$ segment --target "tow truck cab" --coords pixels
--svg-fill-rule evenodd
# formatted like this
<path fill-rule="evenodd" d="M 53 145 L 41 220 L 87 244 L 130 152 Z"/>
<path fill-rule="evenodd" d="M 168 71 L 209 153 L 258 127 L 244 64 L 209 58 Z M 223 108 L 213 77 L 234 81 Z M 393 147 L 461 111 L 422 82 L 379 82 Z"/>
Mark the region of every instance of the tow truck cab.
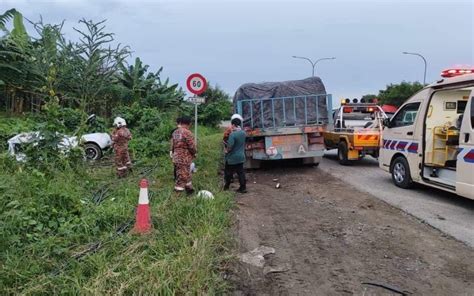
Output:
<path fill-rule="evenodd" d="M 383 120 L 388 118 L 380 106 L 375 102 L 367 102 L 361 98 L 360 102 L 355 98 L 351 103 L 350 99 L 343 99 L 341 102 L 341 107 L 334 113 L 333 117 L 334 126 L 330 126 L 324 133 L 324 143 L 327 150 L 338 149 L 338 159 L 341 165 L 349 165 L 352 161 L 359 160 L 368 155 L 378 158 L 380 143 L 380 137 Z"/>
<path fill-rule="evenodd" d="M 442 72 L 442 79 L 422 89 L 401 106 L 391 119 L 386 121 L 383 133 L 383 142 L 380 151 L 379 164 L 382 169 L 391 173 L 394 184 L 402 188 L 409 188 L 414 182 L 452 192 L 474 200 L 474 73 L 474 69 L 450 69 Z"/>

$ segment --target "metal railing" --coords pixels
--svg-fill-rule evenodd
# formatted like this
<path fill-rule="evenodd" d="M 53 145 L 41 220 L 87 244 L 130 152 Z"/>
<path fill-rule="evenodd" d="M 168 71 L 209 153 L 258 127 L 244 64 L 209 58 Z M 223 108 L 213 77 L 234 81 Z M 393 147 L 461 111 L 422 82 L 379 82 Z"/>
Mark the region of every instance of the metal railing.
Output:
<path fill-rule="evenodd" d="M 250 99 L 237 101 L 237 111 L 244 119 L 244 126 L 252 128 L 263 128 L 261 129 L 271 128 L 288 127 L 317 124 L 332 124 L 332 95 L 328 94 L 318 94 L 314 95 L 305 95 L 284 97 L 261 99 Z M 323 111 L 319 109 L 323 101 L 328 109 Z"/>

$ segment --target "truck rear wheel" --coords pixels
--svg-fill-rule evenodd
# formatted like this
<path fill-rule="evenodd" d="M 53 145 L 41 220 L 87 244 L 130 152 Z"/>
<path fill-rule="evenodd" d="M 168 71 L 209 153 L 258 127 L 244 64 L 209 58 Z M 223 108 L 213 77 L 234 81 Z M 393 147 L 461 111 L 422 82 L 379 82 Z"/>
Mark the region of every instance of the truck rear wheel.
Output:
<path fill-rule="evenodd" d="M 348 147 L 346 142 L 342 141 L 338 144 L 338 159 L 340 164 L 343 165 L 349 165 L 350 163 L 350 161 L 348 159 Z"/>
<path fill-rule="evenodd" d="M 261 160 L 258 160 L 247 158 L 245 163 L 244 165 L 245 169 L 259 169 L 261 166 Z"/>
<path fill-rule="evenodd" d="M 374 151 L 372 155 L 374 158 L 378 159 L 379 157 L 379 149 L 378 149 Z"/>
<path fill-rule="evenodd" d="M 307 158 L 303 158 L 303 164 L 306 165 L 318 166 L 321 160 L 321 157 L 309 157 Z"/>

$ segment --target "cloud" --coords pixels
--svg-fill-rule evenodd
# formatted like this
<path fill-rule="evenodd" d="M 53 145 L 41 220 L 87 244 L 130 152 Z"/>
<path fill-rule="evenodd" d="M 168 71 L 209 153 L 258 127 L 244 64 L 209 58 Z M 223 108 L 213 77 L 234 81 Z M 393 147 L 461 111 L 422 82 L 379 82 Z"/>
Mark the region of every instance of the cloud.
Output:
<path fill-rule="evenodd" d="M 309 63 L 292 59 L 291 55 L 302 55 L 315 59 L 327 56 L 336 56 L 337 60 L 318 63 L 316 70 L 326 84 L 328 91 L 334 93 L 335 97 L 344 96 L 356 97 L 366 93 L 376 93 L 387 84 L 393 82 L 421 80 L 423 76 L 423 64 L 415 57 L 402 55 L 401 51 L 418 51 L 428 59 L 428 81 L 436 80 L 441 69 L 457 64 L 472 64 L 474 59 L 473 5 L 471 1 L 393 0 L 349 1 L 285 1 L 269 0 L 247 1 L 222 0 L 218 1 L 171 0 L 163 1 L 45 1 L 3 0 L 2 7 L 17 7 L 28 19 L 37 20 L 41 14 L 45 22 L 58 23 L 66 19 L 64 33 L 70 38 L 78 38 L 72 29 L 82 17 L 96 21 L 107 19 L 107 30 L 115 33 L 117 42 L 130 45 L 133 52 L 154 70 L 164 65 L 164 74 L 183 86 L 187 75 L 194 72 L 201 72 L 214 83 L 218 83 L 231 94 L 239 85 L 248 82 L 274 81 L 304 78 L 312 73 Z"/>

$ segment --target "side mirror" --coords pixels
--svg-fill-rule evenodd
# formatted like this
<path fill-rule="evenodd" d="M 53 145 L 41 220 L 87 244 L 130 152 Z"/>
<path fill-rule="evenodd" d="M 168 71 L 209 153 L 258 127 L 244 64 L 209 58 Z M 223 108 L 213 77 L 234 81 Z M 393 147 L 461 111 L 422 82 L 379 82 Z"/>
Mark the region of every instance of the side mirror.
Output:
<path fill-rule="evenodd" d="M 387 118 L 386 117 L 383 121 L 383 125 L 386 127 L 390 128 L 392 127 L 391 122 L 391 120 Z"/>

